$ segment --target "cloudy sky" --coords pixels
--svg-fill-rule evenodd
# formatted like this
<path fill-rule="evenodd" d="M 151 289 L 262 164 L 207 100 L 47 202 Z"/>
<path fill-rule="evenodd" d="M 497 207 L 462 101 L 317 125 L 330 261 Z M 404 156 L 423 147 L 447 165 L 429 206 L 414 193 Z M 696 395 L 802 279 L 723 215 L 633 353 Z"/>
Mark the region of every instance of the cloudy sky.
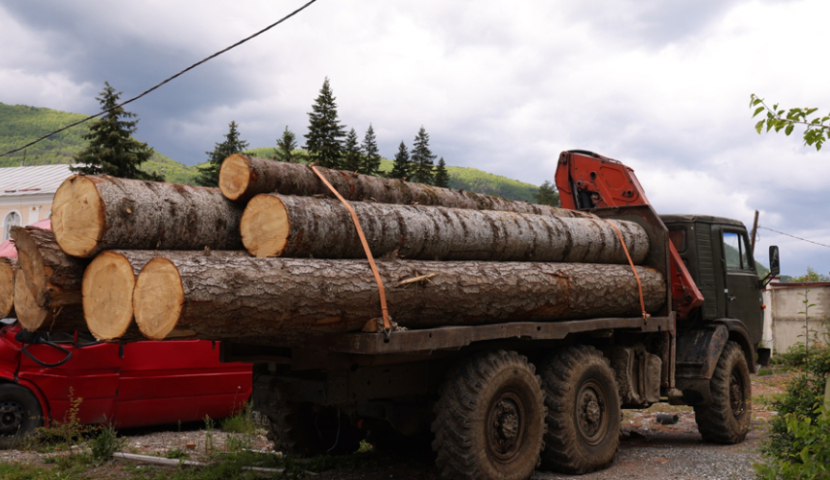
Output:
<path fill-rule="evenodd" d="M 372 122 L 384 156 L 392 158 L 401 139 L 410 144 L 422 124 L 430 134 L 433 151 L 452 165 L 473 167 L 536 184 L 552 178 L 559 152 L 569 149 L 589 149 L 633 166 L 654 207 L 661 213 L 703 213 L 737 218 L 751 225 L 754 210 L 760 210 L 760 225 L 830 245 L 827 217 L 830 194 L 830 147 L 817 154 L 794 136 L 755 134 L 748 104 L 751 92 L 786 106 L 818 107 L 830 112 L 830 69 L 825 61 L 828 0 L 596 0 L 570 1 L 442 0 L 320 0 L 298 16 L 127 107 L 141 117 L 137 137 L 164 154 L 187 164 L 201 163 L 233 119 L 252 146 L 271 146 L 286 125 L 300 136 L 306 132 L 308 111 L 326 76 L 330 78 L 343 123 L 363 134 Z M 81 0 L 0 0 L 0 102 L 86 113 L 97 113 L 96 95 L 107 81 L 130 97 L 200 59 L 268 25 L 304 3 L 296 1 Z M 798 275 L 811 266 L 823 274 L 830 274 L 830 249 L 761 230 L 757 256 L 765 265 L 768 245 L 780 245 L 783 273 Z"/>

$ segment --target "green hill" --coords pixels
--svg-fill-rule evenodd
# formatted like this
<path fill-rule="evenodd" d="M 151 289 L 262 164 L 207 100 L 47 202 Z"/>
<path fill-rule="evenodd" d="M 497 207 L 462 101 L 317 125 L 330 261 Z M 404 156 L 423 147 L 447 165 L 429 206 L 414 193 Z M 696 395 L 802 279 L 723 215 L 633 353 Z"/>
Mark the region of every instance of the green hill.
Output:
<path fill-rule="evenodd" d="M 20 146 L 67 124 L 82 119 L 84 115 L 22 105 L 13 106 L 0 103 L 0 152 L 4 152 Z M 0 157 L 0 167 L 27 165 L 41 165 L 71 163 L 73 156 L 87 144 L 82 137 L 88 130 L 83 126 L 78 126 L 59 133 L 39 143 L 28 148 L 23 152 L 18 152 L 5 157 Z M 192 184 L 197 172 L 195 166 L 186 166 L 156 152 L 150 161 L 144 163 L 142 169 L 149 172 L 155 171 L 164 174 L 168 182 Z"/>
<path fill-rule="evenodd" d="M 8 151 L 74 121 L 84 118 L 84 115 L 22 105 L 8 105 L 0 103 L 0 152 Z M 19 152 L 6 157 L 0 157 L 0 167 L 71 163 L 73 156 L 85 146 L 86 142 L 82 137 L 88 130 L 82 125 L 57 134 L 29 148 L 25 152 Z M 448 171 L 452 188 L 500 196 L 506 198 L 533 201 L 532 194 L 539 188 L 533 185 L 471 168 L 449 166 Z M 142 169 L 149 172 L 156 171 L 165 175 L 167 182 L 193 184 L 198 172 L 196 166 L 186 166 L 157 152 L 152 159 L 143 165 Z M 273 157 L 275 149 L 271 147 L 249 149 L 245 153 L 266 158 Z M 392 161 L 384 158 L 380 167 L 384 173 L 392 170 Z M 296 150 L 297 155 L 306 156 L 305 150 Z"/>

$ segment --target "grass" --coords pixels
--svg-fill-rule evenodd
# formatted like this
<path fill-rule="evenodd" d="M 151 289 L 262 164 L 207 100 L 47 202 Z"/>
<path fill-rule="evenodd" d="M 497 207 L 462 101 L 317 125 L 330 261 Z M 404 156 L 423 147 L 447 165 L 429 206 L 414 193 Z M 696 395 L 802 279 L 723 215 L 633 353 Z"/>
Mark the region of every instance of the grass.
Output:
<path fill-rule="evenodd" d="M 245 407 L 237 410 L 234 415 L 223 420 L 221 426 L 222 431 L 226 433 L 241 433 L 250 434 L 255 432 L 258 428 L 253 419 L 251 403 L 248 403 Z"/>

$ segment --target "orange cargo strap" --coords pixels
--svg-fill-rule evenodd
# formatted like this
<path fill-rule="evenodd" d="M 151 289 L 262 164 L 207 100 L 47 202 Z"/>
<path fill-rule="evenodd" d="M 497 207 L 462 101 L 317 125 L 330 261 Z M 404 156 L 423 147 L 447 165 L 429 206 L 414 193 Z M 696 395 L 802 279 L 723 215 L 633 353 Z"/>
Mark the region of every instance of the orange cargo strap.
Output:
<path fill-rule="evenodd" d="M 586 217 L 603 220 L 612 226 L 616 232 L 621 243 L 621 245 L 637 282 L 639 298 L 643 319 L 647 320 L 650 316 L 645 309 L 644 300 L 641 281 L 621 232 L 619 228 L 614 223 L 607 219 L 603 219 L 592 214 L 576 210 L 572 210 L 575 212 Z"/>
<path fill-rule="evenodd" d="M 388 313 L 384 286 L 369 246 L 355 211 L 348 201 L 339 194 L 336 190 L 318 170 L 313 164 L 311 168 L 320 179 L 329 189 L 346 207 L 349 211 L 364 249 L 376 282 L 378 286 L 381 306 L 384 329 L 387 334 L 391 331 L 391 322 Z"/>

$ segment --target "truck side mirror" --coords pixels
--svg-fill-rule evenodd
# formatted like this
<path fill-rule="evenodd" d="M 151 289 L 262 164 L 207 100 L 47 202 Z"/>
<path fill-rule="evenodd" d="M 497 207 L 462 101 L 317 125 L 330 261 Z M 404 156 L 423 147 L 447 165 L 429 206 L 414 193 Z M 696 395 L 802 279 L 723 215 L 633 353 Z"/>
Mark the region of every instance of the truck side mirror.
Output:
<path fill-rule="evenodd" d="M 769 246 L 769 257 L 770 273 L 772 276 L 776 276 L 780 274 L 780 269 L 779 250 L 777 246 Z"/>
<path fill-rule="evenodd" d="M 772 280 L 776 276 L 780 273 L 780 269 L 779 250 L 777 246 L 769 246 L 769 260 L 770 270 L 768 274 L 760 281 L 760 288 L 765 288 Z"/>

